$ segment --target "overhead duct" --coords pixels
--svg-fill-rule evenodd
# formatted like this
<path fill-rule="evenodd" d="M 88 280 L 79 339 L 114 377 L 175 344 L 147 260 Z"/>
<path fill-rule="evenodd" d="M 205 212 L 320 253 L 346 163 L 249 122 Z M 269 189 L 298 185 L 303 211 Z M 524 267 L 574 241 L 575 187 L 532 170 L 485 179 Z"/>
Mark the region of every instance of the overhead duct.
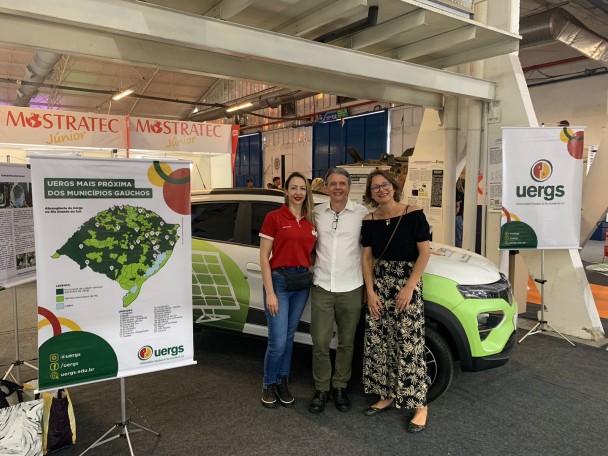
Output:
<path fill-rule="evenodd" d="M 220 119 L 220 118 L 233 116 L 237 114 L 247 113 L 266 108 L 276 108 L 282 104 L 295 101 L 314 96 L 316 92 L 299 91 L 291 89 L 281 89 L 256 98 L 252 98 L 240 99 L 239 102 L 243 102 L 247 101 L 252 103 L 252 105 L 242 110 L 236 111 L 232 113 L 227 113 L 225 108 L 216 108 L 200 112 L 191 116 L 189 120 L 196 121 L 206 121 Z"/>
<path fill-rule="evenodd" d="M 24 79 L 38 84 L 22 85 L 17 92 L 17 96 L 14 103 L 14 106 L 28 107 L 30 102 L 31 98 L 35 97 L 41 84 L 43 83 L 61 57 L 61 54 L 45 51 L 37 50 L 34 54 L 31 63 L 26 67 L 25 72 Z"/>
<path fill-rule="evenodd" d="M 521 49 L 543 45 L 557 41 L 571 47 L 591 59 L 598 61 L 604 65 L 608 65 L 608 40 L 592 31 L 571 14 L 560 7 L 521 19 L 520 24 L 520 34 L 522 38 L 520 45 Z"/>

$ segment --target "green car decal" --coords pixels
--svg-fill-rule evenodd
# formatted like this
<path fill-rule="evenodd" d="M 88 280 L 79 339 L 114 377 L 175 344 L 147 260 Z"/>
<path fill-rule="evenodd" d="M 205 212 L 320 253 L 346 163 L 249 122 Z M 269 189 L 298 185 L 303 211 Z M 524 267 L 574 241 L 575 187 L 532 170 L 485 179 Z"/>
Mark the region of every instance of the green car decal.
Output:
<path fill-rule="evenodd" d="M 225 253 L 208 242 L 193 238 L 192 247 L 192 280 L 193 310 L 195 323 L 201 323 L 242 332 L 245 324 L 250 302 L 250 288 L 245 276 L 236 263 Z"/>

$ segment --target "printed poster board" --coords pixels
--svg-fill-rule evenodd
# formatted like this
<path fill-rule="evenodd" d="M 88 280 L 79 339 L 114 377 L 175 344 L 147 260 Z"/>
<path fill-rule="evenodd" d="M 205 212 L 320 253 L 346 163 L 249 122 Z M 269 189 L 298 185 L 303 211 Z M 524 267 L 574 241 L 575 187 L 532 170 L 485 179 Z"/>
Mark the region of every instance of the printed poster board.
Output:
<path fill-rule="evenodd" d="M 500 249 L 570 249 L 579 247 L 581 201 L 583 170 L 584 130 L 579 127 L 559 127 L 525 128 L 503 128 L 503 182 Z"/>
<path fill-rule="evenodd" d="M 192 327 L 190 196 L 191 162 L 167 161 L 69 158 L 52 156 L 31 156 L 38 279 L 38 305 L 39 387 L 44 390 L 133 375 L 193 364 Z"/>
<path fill-rule="evenodd" d="M 36 276 L 36 264 L 35 249 L 30 168 L 25 165 L 4 163 L 0 167 L 0 231 L 2 235 L 0 239 L 0 285 L 7 288 L 35 280 Z"/>

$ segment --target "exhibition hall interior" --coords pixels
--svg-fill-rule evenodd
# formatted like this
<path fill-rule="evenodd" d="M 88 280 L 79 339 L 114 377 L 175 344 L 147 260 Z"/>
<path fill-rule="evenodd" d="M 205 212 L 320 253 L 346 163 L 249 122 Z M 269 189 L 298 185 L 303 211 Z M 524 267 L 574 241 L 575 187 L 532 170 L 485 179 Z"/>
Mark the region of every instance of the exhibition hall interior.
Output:
<path fill-rule="evenodd" d="M 305 455 L 317 454 L 596 455 L 608 452 L 605 420 L 608 397 L 608 156 L 605 141 L 608 113 L 608 3 L 604 0 L 37 0 L 0 2 L 0 454 Z"/>

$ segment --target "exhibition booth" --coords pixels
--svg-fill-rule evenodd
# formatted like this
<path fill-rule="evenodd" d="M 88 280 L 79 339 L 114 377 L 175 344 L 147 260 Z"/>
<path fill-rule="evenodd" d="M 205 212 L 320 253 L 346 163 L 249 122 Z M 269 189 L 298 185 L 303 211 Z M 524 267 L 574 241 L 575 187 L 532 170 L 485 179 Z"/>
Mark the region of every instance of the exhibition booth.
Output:
<path fill-rule="evenodd" d="M 69 395 L 43 393 L 81 384 L 120 378 L 122 415 L 119 426 L 115 425 L 90 448 L 120 436 L 128 438 L 128 429 L 157 433 L 130 421 L 124 414 L 125 377 L 193 364 L 191 317 L 191 270 L 190 191 L 211 187 L 231 187 L 239 126 L 52 111 L 13 107 L 0 107 L 0 144 L 4 145 L 6 163 L 0 164 L 0 224 L 4 233 L 0 248 L 0 289 L 12 289 L 15 339 L 15 360 L 2 376 L 2 396 L 21 388 L 20 365 L 38 370 L 38 378 L 31 384 L 44 397 L 1 410 L 0 429 L 20 429 L 28 422 L 42 422 L 43 442 L 32 440 L 31 445 L 42 445 L 45 454 L 75 439 L 75 429 L 61 425 L 65 442 L 52 442 L 54 409 L 71 410 Z M 38 368 L 20 360 L 17 287 L 37 279 L 38 337 Z M 10 446 L 10 436 L 0 433 L 0 453 Z M 121 434 L 103 440 L 115 428 Z M 32 433 L 11 434 L 37 436 Z"/>

